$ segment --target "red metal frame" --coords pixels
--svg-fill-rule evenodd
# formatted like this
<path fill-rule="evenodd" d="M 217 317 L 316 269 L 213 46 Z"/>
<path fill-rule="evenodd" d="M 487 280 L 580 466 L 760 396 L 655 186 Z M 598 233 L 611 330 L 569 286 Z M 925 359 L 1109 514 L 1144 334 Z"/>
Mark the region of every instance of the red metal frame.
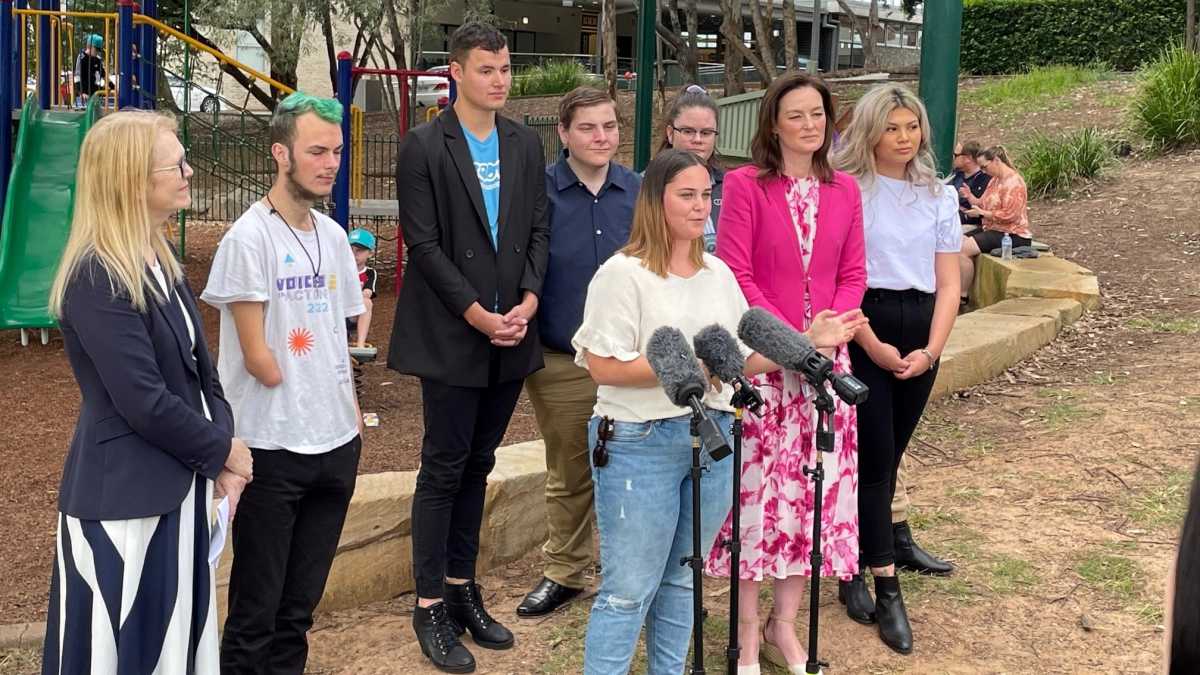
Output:
<path fill-rule="evenodd" d="M 408 129 L 409 111 L 409 78 L 424 76 L 443 77 L 451 82 L 451 78 L 448 72 L 434 72 L 419 70 L 371 68 L 361 67 L 354 67 L 352 71 L 353 76 L 366 75 L 386 75 L 398 77 L 400 87 L 400 107 L 398 113 L 398 134 L 402 140 Z M 396 271 L 394 283 L 394 291 L 398 297 L 402 286 L 403 266 L 404 239 L 400 228 L 398 227 L 397 237 L 396 264 Z"/>

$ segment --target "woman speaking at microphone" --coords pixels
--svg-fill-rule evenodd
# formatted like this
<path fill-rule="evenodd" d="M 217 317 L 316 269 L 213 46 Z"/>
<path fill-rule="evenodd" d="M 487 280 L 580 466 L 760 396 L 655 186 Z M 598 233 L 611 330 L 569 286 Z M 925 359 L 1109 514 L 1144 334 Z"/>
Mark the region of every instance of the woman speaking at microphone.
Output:
<path fill-rule="evenodd" d="M 689 152 L 671 149 L 661 152 L 647 167 L 635 208 L 629 244 L 599 268 L 589 286 L 582 325 L 573 340 L 579 366 L 587 368 L 599 387 L 589 434 L 603 578 L 592 608 L 587 632 L 584 672 L 588 675 L 626 674 L 644 622 L 649 674 L 676 675 L 684 670 L 692 628 L 692 572 L 679 561 L 692 550 L 690 414 L 669 400 L 645 355 L 653 331 L 666 325 L 678 329 L 689 340 L 704 327 L 717 323 L 733 334 L 748 306 L 732 273 L 720 260 L 703 252 L 702 237 L 711 206 L 711 181 L 704 162 Z M 704 453 L 707 469 L 701 481 L 701 532 L 705 555 L 731 505 L 732 467 L 728 458 L 714 464 Z M 832 347 L 850 340 L 857 324 L 830 318 L 815 321 L 808 334 L 815 345 Z M 730 388 L 712 388 L 703 399 L 711 417 L 725 430 L 731 425 Z M 775 369 L 774 363 L 755 353 L 746 360 L 747 375 Z"/>

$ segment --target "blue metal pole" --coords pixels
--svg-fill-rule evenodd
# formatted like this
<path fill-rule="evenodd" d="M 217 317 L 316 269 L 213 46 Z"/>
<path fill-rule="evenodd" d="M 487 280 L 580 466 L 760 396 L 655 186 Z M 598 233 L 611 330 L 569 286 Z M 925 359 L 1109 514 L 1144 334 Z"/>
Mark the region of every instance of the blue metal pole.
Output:
<path fill-rule="evenodd" d="M 6 202 L 8 185 L 12 167 L 13 134 L 12 115 L 13 103 L 12 88 L 8 86 L 0 86 L 0 112 L 5 117 L 0 123 L 0 217 L 2 217 Z M 0 72 L 9 73 L 14 72 L 15 68 L 13 61 L 15 57 L 12 5 L 12 0 L 0 0 Z"/>
<path fill-rule="evenodd" d="M 350 195 L 349 170 L 353 145 L 351 141 L 351 127 L 352 83 L 353 71 L 351 54 L 344 51 L 338 54 L 337 87 L 337 96 L 343 107 L 342 128 L 343 150 L 334 188 L 334 219 L 345 229 L 349 230 L 349 203 Z"/>
<path fill-rule="evenodd" d="M 48 111 L 52 106 L 52 100 L 53 90 L 56 85 L 56 78 L 53 72 L 51 34 L 52 34 L 50 16 L 43 15 L 39 17 L 38 30 L 39 37 L 38 42 L 38 86 L 39 102 L 42 108 Z M 52 9 L 52 3 L 47 0 L 40 0 L 39 9 Z"/>
<path fill-rule="evenodd" d="M 133 0 L 118 0 L 118 68 L 119 72 L 118 81 L 118 108 L 124 108 L 134 105 L 132 88 L 130 76 L 134 74 L 132 58 L 133 30 Z"/>
<path fill-rule="evenodd" d="M 20 29 L 21 23 L 17 21 L 14 14 L 11 18 L 13 38 L 12 47 L 14 53 L 11 68 L 11 99 L 14 105 L 24 104 L 25 96 L 25 73 L 21 71 L 21 51 L 23 43 L 20 39 Z M 15 0 L 14 9 L 28 9 L 28 0 Z"/>
<path fill-rule="evenodd" d="M 157 108 L 157 31 L 150 25 L 141 25 L 140 55 L 141 71 L 139 78 L 139 83 L 143 101 L 142 107 L 152 109 Z M 143 0 L 142 7 L 142 12 L 145 16 L 156 19 L 158 18 L 157 0 Z"/>

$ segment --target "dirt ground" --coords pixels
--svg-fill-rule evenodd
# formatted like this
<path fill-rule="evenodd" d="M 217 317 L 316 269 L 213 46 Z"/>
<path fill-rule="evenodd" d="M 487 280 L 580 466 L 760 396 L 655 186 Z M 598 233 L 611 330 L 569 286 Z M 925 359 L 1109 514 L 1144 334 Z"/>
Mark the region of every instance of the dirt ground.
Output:
<path fill-rule="evenodd" d="M 1127 160 L 1106 179 L 1079 189 L 1068 199 L 1040 201 L 1030 207 L 1035 236 L 1099 274 L 1105 303 L 1048 346 L 1001 377 L 931 405 L 911 451 L 913 522 L 922 544 L 956 561 L 960 571 L 944 581 L 906 577 L 903 583 L 916 635 L 916 653 L 908 658 L 891 654 L 868 629 L 848 621 L 826 583 L 822 600 L 821 653 L 839 673 L 929 672 L 936 673 L 1078 672 L 1103 668 L 1111 672 L 1153 673 L 1161 639 L 1163 585 L 1200 440 L 1200 352 L 1194 348 L 1200 327 L 1200 229 L 1194 215 L 1199 208 L 1200 152 Z M 0 450 L 0 570 L 0 623 L 40 620 L 44 615 L 58 477 L 78 406 L 78 396 L 60 342 L 21 349 L 15 332 L 0 333 L 0 383 L 7 392 L 0 407 L 0 427 L 8 431 Z M 506 652 L 475 651 L 482 673 L 578 673 L 587 602 L 540 621 L 516 621 L 512 608 L 540 576 L 537 552 L 482 579 L 497 616 L 515 629 L 518 647 Z M 319 617 L 312 638 L 310 673 L 427 673 L 410 633 L 411 595 L 387 602 Z M 962 137 L 1017 145 L 1030 130 L 1098 125 L 1120 133 L 1122 97 L 1132 85 L 1124 81 L 1092 84 L 1064 100 L 1023 109 L 1021 117 L 963 106 Z M 379 413 L 382 426 L 368 430 L 362 471 L 412 468 L 422 428 L 416 384 L 376 363 L 366 368 L 362 410 Z M 727 597 L 723 582 L 707 582 L 709 670 L 720 670 Z M 189 275 L 195 288 L 202 288 L 220 227 L 193 225 L 189 230 Z M 385 290 L 370 341 L 386 347 L 395 297 Z M 531 411 L 523 400 L 506 440 L 536 437 Z M 16 652 L 0 655 L 0 672 L 29 673 L 31 661 Z M 215 347 L 215 313 L 205 315 L 205 329 Z"/>

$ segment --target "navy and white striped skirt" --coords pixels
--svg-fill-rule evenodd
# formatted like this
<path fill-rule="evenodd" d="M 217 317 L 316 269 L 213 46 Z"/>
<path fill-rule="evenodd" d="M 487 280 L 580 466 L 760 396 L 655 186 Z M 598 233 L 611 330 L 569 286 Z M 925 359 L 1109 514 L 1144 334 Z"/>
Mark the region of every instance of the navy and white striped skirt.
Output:
<path fill-rule="evenodd" d="M 208 564 L 213 482 L 198 474 L 181 506 L 164 515 L 128 520 L 90 521 L 59 514 L 56 558 L 52 575 L 42 675 L 90 674 L 219 674 L 214 570 Z"/>

